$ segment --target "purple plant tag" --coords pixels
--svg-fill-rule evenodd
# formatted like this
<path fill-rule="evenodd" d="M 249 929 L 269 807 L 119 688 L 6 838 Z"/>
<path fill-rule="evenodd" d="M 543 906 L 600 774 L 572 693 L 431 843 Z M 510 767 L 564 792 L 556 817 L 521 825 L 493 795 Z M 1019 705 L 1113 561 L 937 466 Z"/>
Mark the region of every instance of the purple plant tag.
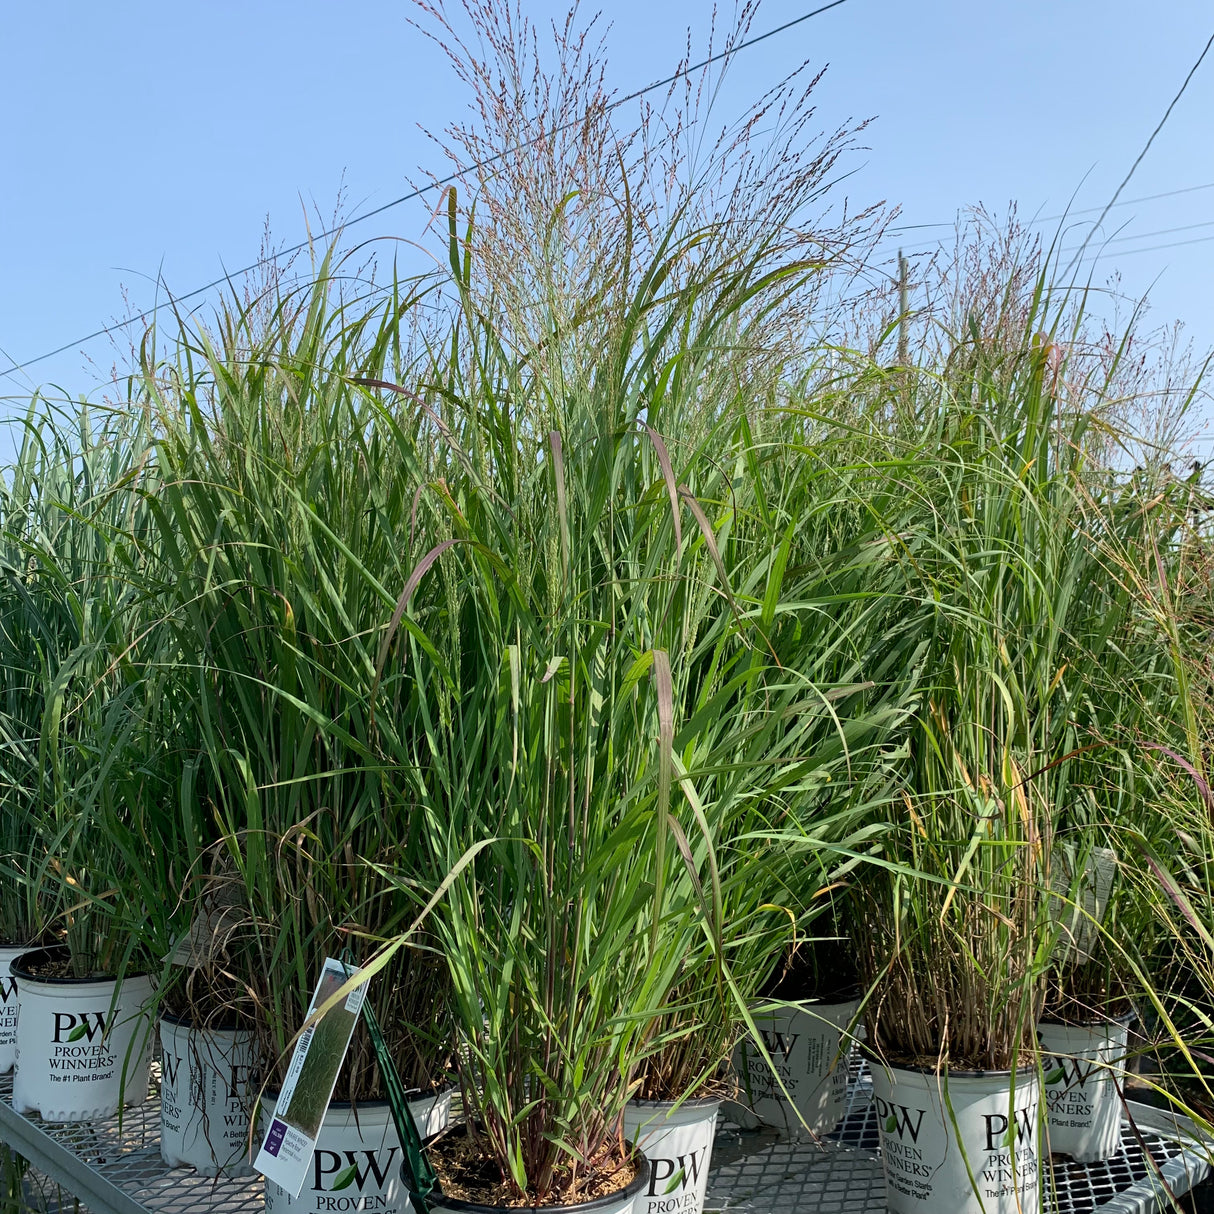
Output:
<path fill-rule="evenodd" d="M 277 1157 L 287 1129 L 286 1123 L 276 1118 L 272 1122 L 262 1149 L 271 1155 Z"/>

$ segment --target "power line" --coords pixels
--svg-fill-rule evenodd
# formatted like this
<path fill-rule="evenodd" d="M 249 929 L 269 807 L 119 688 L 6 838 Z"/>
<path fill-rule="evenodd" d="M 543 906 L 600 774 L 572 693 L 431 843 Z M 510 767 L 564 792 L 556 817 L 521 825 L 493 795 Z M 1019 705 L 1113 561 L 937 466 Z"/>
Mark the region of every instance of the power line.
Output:
<path fill-rule="evenodd" d="M 1101 242 L 1101 247 L 1108 244 L 1114 244 L 1140 240 L 1208 227 L 1214 227 L 1214 221 L 1207 221 L 1197 223 L 1177 226 L 1146 232 L 1113 237 Z"/>
<path fill-rule="evenodd" d="M 1191 245 L 1208 243 L 1214 240 L 1214 235 L 1185 240 L 1126 250 L 1114 250 L 1119 257 L 1135 254 Z M 1096 250 L 1086 259 L 1093 262 L 1105 256 L 1104 250 Z M 1064 252 L 1080 252 L 1085 246 L 1077 246 L 1072 250 L 1067 250 Z"/>
<path fill-rule="evenodd" d="M 1121 207 L 1168 198 L 1193 192 L 1214 189 L 1214 181 L 1132 199 L 1123 200 L 1109 205 Z M 1028 220 L 1028 224 L 1043 224 L 1110 209 L 1110 206 L 1096 207 L 1072 210 L 1060 214 Z M 947 223 L 923 223 L 897 226 L 887 230 L 890 235 L 915 230 L 948 227 L 955 227 L 955 221 Z"/>
<path fill-rule="evenodd" d="M 1186 76 L 1179 89 L 1118 187 L 1093 226 L 1092 231 L 1082 245 L 1080 250 L 1087 247 L 1095 231 L 1103 221 L 1108 212 L 1115 204 L 1122 191 L 1129 182 L 1189 85 L 1214 43 L 1214 32 L 1212 34 Z M 1078 257 L 1078 253 L 1071 263 L 1072 267 Z"/>
<path fill-rule="evenodd" d="M 1099 243 L 1100 256 L 1105 256 L 1104 251 L 1108 245 L 1114 245 L 1200 229 L 1214 227 L 1214 221 L 1204 221 L 1192 224 L 1180 225 L 1133 234 L 1111 237 Z M 1150 251 L 1157 249 L 1175 247 L 1184 244 L 1204 243 L 1214 237 L 1204 237 L 1189 241 L 1173 242 L 1126 250 L 1112 250 L 1120 255 Z M 1086 248 L 1084 243 L 1060 251 L 1058 256 L 1063 257 Z M 943 244 L 943 240 L 936 240 L 938 246 Z"/>
<path fill-rule="evenodd" d="M 1112 203 L 1105 207 L 1105 211 L 1113 206 L 1128 206 L 1143 202 L 1153 201 L 1190 193 L 1214 188 L 1214 182 L 1211 182 L 1121 201 Z M 1102 209 L 1098 207 L 1091 207 L 1051 216 L 1043 217 L 1030 221 L 1034 223 L 1043 223 L 1063 220 L 1075 215 L 1090 214 Z"/>
<path fill-rule="evenodd" d="M 1203 221 L 1196 223 L 1176 226 L 1144 232 L 1111 237 L 1101 242 L 1099 247 L 1102 249 L 1108 245 L 1142 240 L 1165 235 L 1210 227 L 1214 227 L 1214 221 Z M 1060 256 L 1065 256 L 1086 246 L 1082 244 L 1061 251 Z M 1187 191 L 1172 191 L 1167 194 L 1154 197 L 1165 197 L 1175 193 L 1182 193 Z M 879 243 L 885 243 L 891 237 L 883 236 Z M 1173 247 L 1175 245 L 1157 245 L 1152 248 Z M 1180 243 L 1203 243 L 1202 239 L 1191 242 L 1177 242 Z M 1135 249 L 1121 251 L 1126 252 L 1148 251 Z M 915 225 L 921 227 L 944 225 Z M 1189 187 L 1189 189 L 1198 189 L 1207 187 Z M 891 233 L 901 229 L 890 229 Z M 1101 208 L 1091 208 L 1096 211 Z"/>
<path fill-rule="evenodd" d="M 1137 248 L 1108 250 L 1105 246 L 1123 241 L 1147 239 L 1149 237 L 1213 226 L 1214 221 L 1180 226 L 1137 235 L 1110 239 L 1091 251 L 1088 255 L 1077 259 L 1077 264 L 1094 265 L 1096 261 L 1108 256 L 1112 253 L 1119 257 L 1214 242 L 1214 235 L 1210 235 L 1186 240 L 1162 243 Z M 1059 258 L 1075 253 L 1083 253 L 1086 245 L 1079 245 L 1059 251 Z M 892 275 L 884 274 L 889 279 Z"/>
<path fill-rule="evenodd" d="M 536 143 L 581 124 L 582 119 L 575 119 L 541 135 L 536 136 L 495 154 L 486 159 L 412 191 L 294 245 L 278 251 L 239 270 L 225 274 L 187 293 L 172 297 L 175 303 L 185 302 L 239 277 L 257 270 L 262 265 L 299 252 L 310 246 L 433 190 L 452 183 L 469 173 L 487 167 Z M 722 61 L 841 5 L 848 0 L 831 1 L 763 33 L 721 51 L 609 103 L 604 109 L 609 112 L 717 62 Z M 73 348 L 131 325 L 145 321 L 156 312 L 157 308 L 150 308 L 124 321 L 105 326 L 1 372 L 0 378 L 10 376 Z"/>

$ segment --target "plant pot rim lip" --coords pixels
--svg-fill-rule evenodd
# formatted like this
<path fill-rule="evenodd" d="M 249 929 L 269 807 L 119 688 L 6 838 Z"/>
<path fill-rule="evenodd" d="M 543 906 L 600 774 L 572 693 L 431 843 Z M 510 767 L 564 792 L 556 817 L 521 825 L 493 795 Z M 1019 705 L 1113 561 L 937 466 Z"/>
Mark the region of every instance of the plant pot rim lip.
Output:
<path fill-rule="evenodd" d="M 24 963 L 27 959 L 47 955 L 57 958 L 70 958 L 70 952 L 65 944 L 25 950 L 10 962 L 10 974 L 24 984 L 36 983 L 51 987 L 65 987 L 104 984 L 141 978 L 150 979 L 151 975 L 145 971 L 137 971 L 125 974 L 120 980 L 116 974 L 98 972 L 85 977 L 69 976 L 45 976 L 31 973 Z"/>
<path fill-rule="evenodd" d="M 166 1021 L 175 1026 L 201 1032 L 209 1032 L 231 1034 L 245 1033 L 251 1036 L 255 1035 L 255 1030 L 252 1026 L 246 1027 L 228 1027 L 199 1024 L 196 1020 L 161 1009 L 159 1013 L 159 1018 L 162 1022 Z"/>
<path fill-rule="evenodd" d="M 874 1064 L 884 1069 L 959 1079 L 1008 1079 L 1014 1076 L 1024 1076 L 1027 1083 L 1039 1080 L 1039 1072 L 1031 1056 L 1026 1055 L 1026 1065 L 1014 1069 L 970 1069 L 945 1066 L 920 1066 L 887 1060 L 875 1052 L 865 1043 L 860 1043 L 859 1048 L 862 1055 L 872 1068 Z"/>
<path fill-rule="evenodd" d="M 859 983 L 819 996 L 807 996 L 799 998 L 785 998 L 774 996 L 758 996 L 748 1006 L 752 1013 L 759 1007 L 770 1004 L 793 1011 L 800 1011 L 815 1007 L 836 1007 L 859 1001 L 864 988 Z M 777 1014 L 777 1007 L 773 1006 L 770 1011 L 763 1011 L 758 1014 Z"/>
<path fill-rule="evenodd" d="M 1102 1016 L 1081 1020 L 1073 1020 L 1051 1015 L 1043 1015 L 1037 1023 L 1060 1027 L 1092 1029 L 1108 1026 L 1126 1027 L 1138 1018 L 1136 1011 L 1132 1010 L 1119 1016 Z"/>
<path fill-rule="evenodd" d="M 704 1110 L 710 1107 L 720 1107 L 726 1097 L 698 1097 L 685 1099 L 655 1100 L 631 1099 L 627 1102 L 627 1107 L 646 1109 L 681 1109 Z"/>
<path fill-rule="evenodd" d="M 386 1097 L 361 1099 L 352 1102 L 347 1100 L 331 1100 L 326 1109 L 348 1111 L 361 1109 L 374 1110 L 390 1108 L 390 1100 Z M 408 1103 L 430 1099 L 440 1099 L 446 1095 L 455 1091 L 457 1085 L 450 1081 L 424 1095 L 420 1089 L 406 1089 L 406 1098 Z M 260 1101 L 269 1103 L 272 1107 L 276 1102 L 281 1090 L 275 1087 L 264 1090 L 260 1095 Z"/>
<path fill-rule="evenodd" d="M 434 1208 L 447 1209 L 465 1214 L 581 1214 L 590 1214 L 626 1202 L 631 1203 L 649 1180 L 651 1167 L 648 1157 L 632 1143 L 628 1143 L 633 1149 L 634 1155 L 639 1165 L 637 1174 L 629 1184 L 614 1192 L 585 1202 L 570 1204 L 519 1207 L 487 1205 L 446 1196 L 433 1191 L 425 1202 Z M 426 1146 L 448 1130 L 444 1130 L 426 1140 Z M 455 1131 L 464 1128 L 462 1124 L 448 1128 Z M 415 1198 L 413 1191 L 409 1190 L 411 1199 Z"/>

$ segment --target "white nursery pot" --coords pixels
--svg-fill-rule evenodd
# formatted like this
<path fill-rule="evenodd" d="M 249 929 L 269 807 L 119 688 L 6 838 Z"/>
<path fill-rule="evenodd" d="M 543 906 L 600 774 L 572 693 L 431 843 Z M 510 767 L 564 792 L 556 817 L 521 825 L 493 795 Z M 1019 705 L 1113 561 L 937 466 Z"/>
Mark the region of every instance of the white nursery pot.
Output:
<path fill-rule="evenodd" d="M 794 1139 L 828 1133 L 836 1127 L 846 1111 L 849 1039 L 844 1035 L 858 1008 L 857 998 L 844 1001 L 807 1004 L 805 1008 L 752 1015 L 776 1073 L 751 1039 L 741 1041 L 735 1051 L 734 1065 L 740 1084 L 739 1101 L 761 1122 Z M 776 1076 L 788 1093 L 786 1097 Z"/>
<path fill-rule="evenodd" d="M 344 1102 L 333 1102 L 326 1113 L 301 1194 L 296 1198 L 273 1181 L 265 1181 L 265 1214 L 338 1214 L 355 1211 L 372 1211 L 376 1214 L 405 1214 L 413 1210 L 402 1174 L 402 1154 L 398 1135 L 387 1101 L 367 1101 L 354 1106 Z M 447 1127 L 449 1121 L 453 1087 L 409 1101 L 409 1107 L 423 1140 Z M 266 1118 L 272 1113 L 274 1101 L 263 1097 L 262 1106 Z"/>
<path fill-rule="evenodd" d="M 16 979 L 11 975 L 10 965 L 17 957 L 30 950 L 25 946 L 0 947 L 0 1073 L 6 1073 L 13 1068 L 16 1052 L 18 1015 Z"/>
<path fill-rule="evenodd" d="M 147 1099 L 149 1067 L 153 1042 L 153 1025 L 149 1011 L 154 986 L 149 975 L 128 975 L 119 985 L 115 979 L 44 978 L 32 973 L 29 967 L 67 955 L 64 949 L 27 950 L 11 964 L 18 984 L 17 1046 L 13 1078 L 12 1103 L 17 1113 L 37 1113 L 46 1121 L 59 1122 L 102 1119 L 115 1113 L 123 1103 L 138 1104 Z"/>
<path fill-rule="evenodd" d="M 888 1210 L 896 1214 L 1038 1214 L 1041 1208 L 1039 1161 L 1042 1113 L 1039 1075 L 1028 1065 L 1013 1076 L 1008 1072 L 947 1072 L 891 1067 L 870 1056 L 874 1105 L 877 1113 Z"/>
<path fill-rule="evenodd" d="M 677 1107 L 671 1102 L 630 1101 L 624 1108 L 624 1136 L 636 1145 L 649 1161 L 650 1169 L 647 1182 L 639 1191 L 632 1206 L 633 1214 L 703 1214 L 712 1148 L 721 1101 L 715 1099 L 684 1100 Z"/>
<path fill-rule="evenodd" d="M 191 1166 L 202 1176 L 249 1175 L 253 1170 L 248 1155 L 248 1135 L 255 1077 L 255 1042 L 250 1030 L 199 1029 L 187 1021 L 164 1014 L 160 1021 L 161 1059 L 161 1156 L 169 1166 Z"/>
<path fill-rule="evenodd" d="M 1111 1158 L 1119 1150 L 1122 1101 L 1115 1079 L 1126 1058 L 1129 1020 L 1129 1016 L 1119 1021 L 1084 1024 L 1071 1024 L 1043 1021 L 1037 1026 L 1047 1111 L 1049 1150 L 1067 1155 L 1079 1162 L 1094 1162 Z"/>

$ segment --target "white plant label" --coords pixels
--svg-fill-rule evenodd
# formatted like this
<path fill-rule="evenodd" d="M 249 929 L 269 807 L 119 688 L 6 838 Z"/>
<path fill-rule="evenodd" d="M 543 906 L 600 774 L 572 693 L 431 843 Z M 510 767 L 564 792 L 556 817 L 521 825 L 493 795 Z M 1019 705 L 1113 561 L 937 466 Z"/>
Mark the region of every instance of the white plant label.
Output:
<path fill-rule="evenodd" d="M 253 1167 L 292 1196 L 299 1196 L 312 1163 L 314 1148 L 365 997 L 365 979 L 342 1001 L 302 1033 L 296 1045 L 288 1070 L 259 1152 Z M 308 1016 L 331 999 L 346 981 L 357 973 L 339 959 L 327 958 L 307 1011 Z"/>

